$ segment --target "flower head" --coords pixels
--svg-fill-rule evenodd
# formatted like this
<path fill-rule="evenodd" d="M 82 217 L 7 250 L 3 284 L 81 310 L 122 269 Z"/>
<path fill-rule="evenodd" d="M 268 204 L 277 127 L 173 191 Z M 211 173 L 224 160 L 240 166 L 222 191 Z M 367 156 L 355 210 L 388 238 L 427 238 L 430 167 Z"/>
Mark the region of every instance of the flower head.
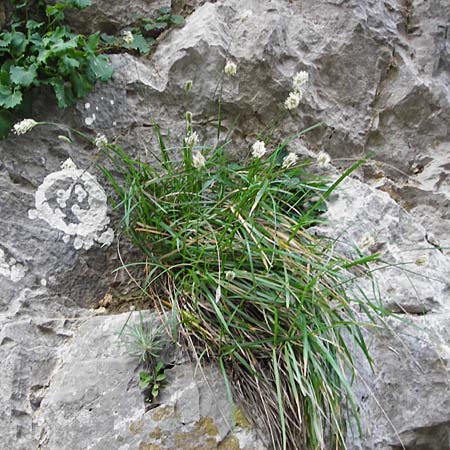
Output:
<path fill-rule="evenodd" d="M 203 155 L 199 152 L 198 152 L 194 154 L 192 158 L 192 163 L 194 167 L 194 168 L 199 169 L 205 166 L 206 161 Z"/>
<path fill-rule="evenodd" d="M 126 30 L 122 32 L 122 38 L 124 42 L 128 45 L 129 45 L 133 44 L 134 41 L 134 37 L 132 32 L 128 30 Z"/>
<path fill-rule="evenodd" d="M 237 72 L 237 66 L 234 62 L 228 61 L 227 61 L 224 69 L 224 73 L 229 76 L 235 76 Z"/>
<path fill-rule="evenodd" d="M 292 110 L 297 108 L 298 107 L 302 97 L 302 92 L 300 91 L 295 91 L 290 93 L 288 97 L 285 101 L 284 106 L 287 110 Z"/>
<path fill-rule="evenodd" d="M 283 159 L 282 168 L 288 168 L 296 164 L 298 160 L 298 156 L 293 152 L 291 152 Z"/>
<path fill-rule="evenodd" d="M 255 158 L 260 158 L 266 154 L 267 150 L 263 141 L 256 141 L 252 146 L 252 156 Z"/>
<path fill-rule="evenodd" d="M 192 147 L 196 145 L 198 142 L 198 136 L 196 132 L 194 131 L 189 131 L 189 132 L 186 138 L 186 143 L 188 147 Z"/>
<path fill-rule="evenodd" d="M 103 134 L 98 134 L 94 141 L 95 146 L 99 148 L 100 149 L 108 145 L 108 141 L 105 135 Z"/>
<path fill-rule="evenodd" d="M 323 151 L 321 151 L 317 156 L 317 165 L 321 168 L 325 168 L 329 166 L 331 159 L 329 154 Z"/>
<path fill-rule="evenodd" d="M 37 125 L 38 123 L 32 119 L 25 119 L 20 122 L 14 125 L 13 130 L 15 134 L 19 135 L 27 133 L 29 131 Z"/>
<path fill-rule="evenodd" d="M 301 90 L 301 86 L 307 82 L 309 78 L 309 76 L 307 72 L 305 71 L 300 71 L 294 76 L 293 81 L 294 89 L 295 91 L 299 91 Z"/>

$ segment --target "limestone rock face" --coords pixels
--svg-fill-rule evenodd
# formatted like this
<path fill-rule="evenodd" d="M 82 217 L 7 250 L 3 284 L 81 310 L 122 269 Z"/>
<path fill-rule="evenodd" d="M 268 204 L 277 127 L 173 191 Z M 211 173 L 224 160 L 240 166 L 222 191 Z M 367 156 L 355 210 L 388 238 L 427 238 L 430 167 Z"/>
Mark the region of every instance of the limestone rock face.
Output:
<path fill-rule="evenodd" d="M 331 178 L 370 151 L 373 157 L 329 199 L 329 226 L 316 231 L 340 238 L 342 249 L 353 253 L 356 244 L 367 254 L 378 251 L 390 267 L 374 271 L 383 304 L 405 317 L 405 323 L 393 322 L 391 332 L 368 331 L 367 337 L 375 362 L 374 374 L 361 362 L 361 378 L 355 384 L 361 404 L 364 438 L 349 437 L 349 450 L 450 450 L 449 360 L 450 186 L 450 3 L 446 0 L 271 0 L 222 0 L 210 1 L 172 2 L 177 11 L 188 13 L 185 25 L 160 36 L 155 53 L 142 59 L 128 54 L 111 55 L 115 70 L 112 82 L 99 87 L 69 111 L 57 110 L 45 94 L 35 100 L 34 120 L 66 124 L 91 136 L 101 132 L 143 159 L 153 160 L 156 147 L 152 118 L 175 147 L 185 133 L 185 111 L 192 111 L 194 127 L 205 141 L 215 138 L 216 101 L 221 94 L 223 138 L 233 128 L 232 154 L 244 155 L 259 133 L 277 118 L 292 87 L 292 76 L 301 69 L 310 73 L 299 109 L 284 113 L 281 128 L 275 138 L 288 136 L 321 121 L 323 125 L 290 144 L 290 149 L 314 158 L 321 149 L 329 153 L 336 171 L 330 170 Z M 157 408 L 147 411 L 137 385 L 136 363 L 115 344 L 115 337 L 126 319 L 122 315 L 94 317 L 89 309 L 98 302 L 119 276 L 110 272 L 119 266 L 112 232 L 114 216 L 106 201 L 109 190 L 96 165 L 100 157 L 94 146 L 67 129 L 49 125 L 0 142 L 0 436 L 0 450 L 60 450 L 116 448 L 126 450 L 195 448 L 246 449 L 263 447 L 248 428 L 229 433 L 225 394 L 216 368 L 205 370 L 213 390 L 209 391 L 187 363 L 169 370 L 171 381 Z M 115 32 L 130 23 L 134 14 L 150 15 L 169 1 L 94 1 L 94 6 L 68 18 L 78 30 Z M 237 63 L 236 77 L 222 74 L 227 60 Z M 185 81 L 193 80 L 189 97 L 184 94 Z M 59 135 L 71 137 L 72 143 L 59 139 Z"/>
<path fill-rule="evenodd" d="M 131 2 L 120 2 L 104 0 L 92 0 L 92 6 L 81 10 L 75 9 L 71 10 L 67 10 L 66 15 L 67 21 L 77 32 L 86 34 L 93 33 L 100 31 L 104 33 L 113 34 L 123 28 L 129 26 L 139 18 L 154 18 L 160 8 L 170 6 L 170 0 L 135 0 Z"/>
<path fill-rule="evenodd" d="M 61 349 L 60 369 L 55 372 L 41 406 L 41 411 L 38 417 L 41 433 L 39 437 L 41 449 L 57 450 L 68 448 L 73 450 L 146 449 L 162 449 L 169 448 L 187 450 L 192 448 L 213 449 L 265 449 L 253 431 L 240 426 L 231 432 L 231 412 L 223 379 L 218 368 L 196 368 L 194 364 L 187 363 L 177 365 L 166 371 L 168 383 L 157 403 L 150 405 L 151 409 L 145 407 L 143 395 L 137 385 L 137 359 L 129 357 L 120 342 L 119 334 L 126 321 L 129 326 L 140 319 L 135 312 L 130 319 L 128 314 L 92 317 L 78 322 L 77 336 Z"/>

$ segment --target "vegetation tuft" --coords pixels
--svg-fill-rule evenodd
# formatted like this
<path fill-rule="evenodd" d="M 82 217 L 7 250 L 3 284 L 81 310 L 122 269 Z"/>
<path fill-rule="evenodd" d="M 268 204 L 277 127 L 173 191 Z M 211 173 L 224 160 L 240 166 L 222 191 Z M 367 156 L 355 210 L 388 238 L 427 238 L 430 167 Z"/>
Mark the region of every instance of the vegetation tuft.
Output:
<path fill-rule="evenodd" d="M 255 421 L 262 420 L 276 449 L 300 449 L 345 448 L 347 416 L 353 416 L 359 426 L 358 411 L 351 384 L 356 372 L 352 356 L 356 347 L 372 363 L 362 332 L 362 326 L 377 326 L 385 313 L 381 306 L 355 287 L 351 281 L 368 274 L 367 265 L 375 256 L 351 260 L 335 251 L 335 241 L 314 235 L 310 228 L 320 222 L 326 199 L 344 177 L 356 168 L 358 163 L 331 185 L 321 177 L 311 174 L 306 163 L 292 158 L 287 165 L 287 142 L 283 142 L 265 156 L 261 154 L 240 163 L 227 160 L 226 145 L 210 148 L 197 146 L 189 123 L 187 136 L 178 152 L 183 157 L 173 158 L 174 149 L 168 149 L 156 124 L 160 147 L 160 164 L 155 166 L 131 159 L 121 147 L 110 145 L 104 150 L 121 176 L 104 169 L 120 200 L 125 230 L 145 255 L 146 278 L 144 286 L 162 315 L 176 317 L 180 336 L 200 360 L 216 361 L 220 365 L 231 398 L 243 399 Z M 259 150 L 265 149 L 260 141 Z"/>
<path fill-rule="evenodd" d="M 26 113 L 30 110 L 34 89 L 43 86 L 49 86 L 55 94 L 59 107 L 63 108 L 73 105 L 76 100 L 84 97 L 92 91 L 97 81 L 107 82 L 111 77 L 113 70 L 107 53 L 129 51 L 145 54 L 149 52 L 157 36 L 171 26 L 183 24 L 183 17 L 173 14 L 170 8 L 161 8 L 154 19 L 139 17 L 118 36 L 111 36 L 97 32 L 88 36 L 74 33 L 65 21 L 65 11 L 70 8 L 83 9 L 91 5 L 92 0 L 6 0 L 12 10 L 12 16 L 0 32 L 0 139 L 7 136 L 13 122 L 11 111 Z"/>

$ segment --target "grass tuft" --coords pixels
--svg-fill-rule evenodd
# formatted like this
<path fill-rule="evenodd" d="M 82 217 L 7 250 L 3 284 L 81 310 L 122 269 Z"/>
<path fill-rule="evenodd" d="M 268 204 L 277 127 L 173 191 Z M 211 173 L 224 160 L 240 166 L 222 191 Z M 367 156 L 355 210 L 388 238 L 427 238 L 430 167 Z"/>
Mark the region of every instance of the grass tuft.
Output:
<path fill-rule="evenodd" d="M 154 297 L 155 305 L 164 315 L 169 309 L 177 320 L 180 334 L 197 355 L 219 363 L 230 395 L 244 400 L 252 417 L 263 421 L 275 449 L 300 449 L 345 448 L 346 422 L 349 414 L 359 423 L 357 407 L 350 383 L 356 374 L 351 352 L 358 348 L 372 363 L 361 329 L 364 325 L 376 326 L 386 311 L 348 280 L 368 275 L 367 266 L 376 256 L 352 260 L 342 256 L 335 250 L 336 241 L 311 234 L 311 227 L 321 222 L 321 214 L 326 208 L 325 199 L 360 163 L 353 166 L 333 184 L 308 172 L 308 163 L 300 163 L 285 169 L 282 164 L 286 144 L 281 144 L 266 158 L 257 158 L 242 164 L 228 161 L 224 147 L 201 149 L 206 165 L 196 168 L 194 158 L 198 151 L 185 141 L 181 160 L 173 159 L 160 134 L 161 166 L 155 167 L 132 159 L 119 146 L 108 146 L 107 155 L 121 175 L 116 179 L 109 170 L 104 169 L 120 199 L 118 206 L 123 209 L 123 225 L 127 233 L 144 254 L 147 273 L 144 288 Z"/>

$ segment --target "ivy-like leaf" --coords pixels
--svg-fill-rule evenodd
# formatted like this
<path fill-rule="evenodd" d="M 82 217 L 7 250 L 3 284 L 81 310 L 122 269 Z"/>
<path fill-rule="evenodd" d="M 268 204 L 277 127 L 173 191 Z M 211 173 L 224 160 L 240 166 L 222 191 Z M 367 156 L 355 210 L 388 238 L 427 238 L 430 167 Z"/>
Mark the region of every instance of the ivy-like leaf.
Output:
<path fill-rule="evenodd" d="M 101 33 L 97 32 L 95 33 L 90 35 L 87 41 L 85 48 L 88 52 L 89 53 L 94 54 L 97 50 L 99 44 L 100 38 L 100 34 Z"/>
<path fill-rule="evenodd" d="M 44 23 L 43 22 L 39 22 L 32 20 L 28 20 L 26 24 L 26 28 L 31 31 L 37 30 L 38 29 L 44 25 Z"/>
<path fill-rule="evenodd" d="M 72 86 L 67 86 L 63 80 L 54 78 L 49 81 L 49 84 L 53 87 L 57 100 L 59 108 L 64 108 L 72 105 L 75 101 L 71 87 Z"/>
<path fill-rule="evenodd" d="M 11 35 L 11 40 L 10 45 L 12 50 L 15 55 L 22 55 L 24 52 L 28 43 L 28 41 L 24 33 L 14 31 Z"/>
<path fill-rule="evenodd" d="M 66 55 L 60 60 L 59 67 L 59 71 L 64 74 L 69 74 L 75 69 L 79 68 L 80 64 L 79 60 Z"/>
<path fill-rule="evenodd" d="M 134 38 L 132 44 L 129 45 L 130 48 L 137 50 L 141 53 L 144 54 L 148 53 L 150 51 L 150 47 L 148 43 L 144 37 L 140 34 L 134 34 Z"/>
<path fill-rule="evenodd" d="M 10 78 L 13 83 L 25 87 L 29 87 L 37 77 L 36 65 L 34 64 L 27 68 L 19 66 L 12 66 L 10 69 Z"/>
<path fill-rule="evenodd" d="M 0 106 L 7 109 L 11 109 L 19 105 L 22 101 L 22 93 L 18 88 L 14 92 L 9 88 L 0 86 Z"/>
<path fill-rule="evenodd" d="M 58 3 L 54 5 L 47 5 L 46 9 L 46 13 L 47 17 L 58 22 L 62 21 L 64 18 L 64 14 L 63 10 L 65 9 L 66 5 L 59 3 Z"/>
<path fill-rule="evenodd" d="M 170 18 L 170 22 L 175 25 L 182 25 L 184 23 L 184 19 L 183 16 L 179 15 L 172 15 Z"/>
<path fill-rule="evenodd" d="M 101 35 L 101 40 L 106 43 L 108 44 L 112 44 L 117 42 L 117 38 L 113 36 L 104 33 L 102 34 Z"/>
<path fill-rule="evenodd" d="M 111 78 L 113 71 L 111 64 L 107 55 L 100 55 L 96 56 L 89 56 L 89 64 L 90 68 L 97 78 L 103 81 L 107 81 Z"/>
<path fill-rule="evenodd" d="M 8 86 L 11 84 L 10 75 L 10 68 L 13 64 L 13 60 L 6 60 L 2 65 L 0 69 L 0 86 Z"/>
<path fill-rule="evenodd" d="M 0 34 L 1 38 L 0 39 L 0 47 L 6 47 L 10 45 L 12 38 L 12 37 L 11 33 L 7 32 Z"/>
<path fill-rule="evenodd" d="M 78 72 L 73 72 L 71 75 L 71 80 L 72 88 L 74 93 L 77 98 L 81 98 L 87 95 L 93 89 L 93 85 L 86 76 Z"/>
<path fill-rule="evenodd" d="M 74 35 L 69 38 L 69 40 L 65 41 L 61 39 L 54 43 L 51 47 L 52 52 L 56 54 L 57 53 L 63 53 L 78 46 L 78 36 Z"/>

